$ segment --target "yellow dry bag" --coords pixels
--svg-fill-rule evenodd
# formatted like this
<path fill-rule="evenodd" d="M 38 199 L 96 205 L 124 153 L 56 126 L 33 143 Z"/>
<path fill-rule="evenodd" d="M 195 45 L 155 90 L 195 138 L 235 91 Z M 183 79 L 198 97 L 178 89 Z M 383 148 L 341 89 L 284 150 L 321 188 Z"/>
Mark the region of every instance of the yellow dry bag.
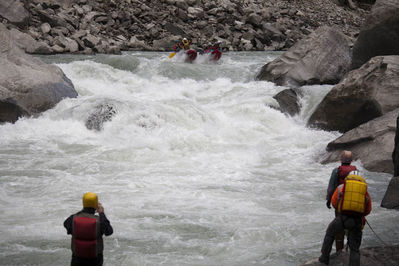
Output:
<path fill-rule="evenodd" d="M 363 214 L 365 210 L 365 199 L 367 191 L 367 185 L 365 181 L 362 177 L 358 175 L 350 174 L 345 179 L 344 185 L 342 189 L 342 194 L 339 205 L 339 212 L 343 213 L 352 214 Z"/>

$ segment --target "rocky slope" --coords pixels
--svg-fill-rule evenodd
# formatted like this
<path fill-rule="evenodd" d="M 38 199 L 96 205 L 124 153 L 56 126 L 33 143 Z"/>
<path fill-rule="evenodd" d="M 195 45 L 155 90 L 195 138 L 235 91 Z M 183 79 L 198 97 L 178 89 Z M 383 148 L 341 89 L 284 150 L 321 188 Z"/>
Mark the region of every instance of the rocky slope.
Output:
<path fill-rule="evenodd" d="M 0 6 L 0 16 L 8 26 L 15 25 L 39 42 L 48 46 L 51 53 L 90 53 L 94 52 L 107 53 L 116 53 L 122 50 L 136 49 L 141 50 L 170 50 L 174 41 L 184 37 L 190 38 L 195 45 L 203 46 L 217 39 L 222 40 L 225 47 L 230 50 L 283 50 L 289 48 L 298 40 L 311 33 L 320 26 L 333 26 L 341 30 L 353 42 L 368 11 L 366 9 L 359 8 L 353 9 L 340 5 L 338 0 L 270 0 L 264 1 L 256 0 L 117 0 L 3 0 Z M 20 7 L 24 4 L 25 9 Z"/>

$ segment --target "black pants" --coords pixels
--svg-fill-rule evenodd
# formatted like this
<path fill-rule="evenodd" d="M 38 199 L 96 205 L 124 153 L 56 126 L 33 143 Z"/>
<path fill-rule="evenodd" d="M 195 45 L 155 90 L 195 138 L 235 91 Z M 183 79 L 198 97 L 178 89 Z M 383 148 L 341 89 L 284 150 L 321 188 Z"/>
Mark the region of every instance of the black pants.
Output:
<path fill-rule="evenodd" d="M 348 243 L 350 250 L 350 259 L 349 266 L 356 266 L 360 265 L 360 256 L 359 249 L 361 244 L 362 236 L 362 217 L 349 216 L 345 215 L 338 215 L 328 226 L 321 250 L 322 254 L 319 259 L 320 261 L 328 264 L 329 260 L 329 257 L 335 237 L 338 234 L 344 232 L 345 229 L 348 230 Z"/>
<path fill-rule="evenodd" d="M 91 259 L 75 257 L 76 256 L 72 256 L 71 265 L 72 266 L 102 266 L 103 264 L 103 254 L 99 254 L 96 258 Z"/>

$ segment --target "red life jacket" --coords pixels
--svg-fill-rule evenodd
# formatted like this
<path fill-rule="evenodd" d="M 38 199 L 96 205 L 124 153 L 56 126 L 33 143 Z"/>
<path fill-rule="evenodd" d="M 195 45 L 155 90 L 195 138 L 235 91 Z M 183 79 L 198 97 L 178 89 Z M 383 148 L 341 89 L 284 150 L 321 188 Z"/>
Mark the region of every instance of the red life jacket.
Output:
<path fill-rule="evenodd" d="M 346 176 L 352 171 L 353 171 L 357 170 L 356 166 L 350 165 L 340 165 L 338 169 L 338 179 L 339 185 L 343 184 Z"/>
<path fill-rule="evenodd" d="M 77 214 L 73 216 L 72 239 L 71 247 L 74 256 L 82 258 L 95 258 L 103 252 L 103 241 L 100 232 L 100 225 L 99 216 L 92 214 L 82 212 Z"/>

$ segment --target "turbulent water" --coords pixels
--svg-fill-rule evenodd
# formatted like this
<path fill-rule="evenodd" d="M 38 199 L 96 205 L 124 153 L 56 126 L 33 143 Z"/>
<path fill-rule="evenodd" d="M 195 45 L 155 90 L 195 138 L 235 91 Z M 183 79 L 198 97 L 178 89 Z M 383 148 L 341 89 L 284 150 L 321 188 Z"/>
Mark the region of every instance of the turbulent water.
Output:
<path fill-rule="evenodd" d="M 65 99 L 54 108 L 35 118 L 22 118 L 16 124 L 0 124 L 0 265 L 68 265 L 70 260 L 70 239 L 63 226 L 63 221 L 81 208 L 81 197 L 85 191 L 97 192 L 114 229 L 114 235 L 105 238 L 105 265 L 298 265 L 318 255 L 326 227 L 335 214 L 325 206 L 325 193 L 330 174 L 336 164 L 322 165 L 317 162 L 322 155 L 327 143 L 340 135 L 336 132 L 317 131 L 306 127 L 306 120 L 331 86 L 305 86 L 301 113 L 295 117 L 289 117 L 276 110 L 278 103 L 271 97 L 283 89 L 269 82 L 254 81 L 254 76 L 264 64 L 278 55 L 270 53 L 225 53 L 219 62 L 213 64 L 200 57 L 196 64 L 187 64 L 175 58 L 171 60 L 166 53 L 141 53 L 137 52 L 114 56 L 57 56 L 41 58 L 59 65 L 74 84 L 80 96 L 75 99 Z M 380 203 L 390 178 L 389 175 L 368 172 L 356 161 L 368 181 L 374 209 L 368 220 L 378 235 L 389 244 L 399 244 L 398 212 L 379 208 Z M 113 107 L 116 112 L 111 121 L 104 122 L 102 131 L 88 130 L 85 125 L 89 116 L 104 104 Z M 362 247 L 382 245 L 367 226 L 364 231 Z"/>

